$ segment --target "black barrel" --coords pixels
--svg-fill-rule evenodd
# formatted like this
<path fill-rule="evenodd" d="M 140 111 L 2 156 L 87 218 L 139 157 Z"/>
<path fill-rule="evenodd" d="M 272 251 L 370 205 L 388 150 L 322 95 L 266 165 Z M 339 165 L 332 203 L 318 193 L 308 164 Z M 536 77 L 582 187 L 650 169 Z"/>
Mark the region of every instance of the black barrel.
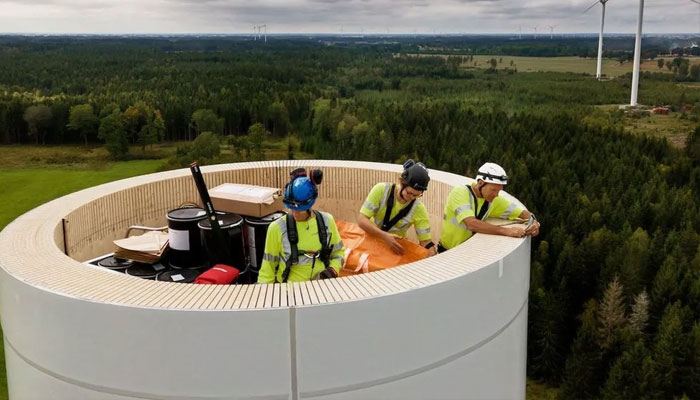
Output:
<path fill-rule="evenodd" d="M 159 273 L 156 278 L 157 281 L 163 281 L 181 283 L 193 283 L 197 277 L 201 274 L 201 270 L 187 269 L 180 269 L 176 270 L 170 270 Z"/>
<path fill-rule="evenodd" d="M 250 260 L 250 278 L 251 282 L 256 282 L 258 273 L 260 269 L 262 261 L 265 246 L 265 242 L 268 228 L 273 222 L 285 215 L 283 212 L 277 212 L 263 217 L 245 217 L 245 228 L 247 247 Z"/>
<path fill-rule="evenodd" d="M 201 243 L 200 233 L 197 223 L 206 217 L 206 211 L 200 208 L 178 208 L 167 213 L 170 252 L 169 253 L 169 263 L 172 268 L 201 268 L 205 261 L 204 254 Z"/>
<path fill-rule="evenodd" d="M 221 248 L 222 244 L 214 235 L 211 225 L 211 220 L 207 219 L 200 221 L 198 224 L 200 230 L 202 245 L 212 267 L 214 263 L 222 263 L 237 268 L 242 274 L 247 268 L 245 258 L 243 234 L 242 233 L 243 219 L 240 215 L 229 213 L 217 214 L 218 221 L 225 240 L 224 245 L 228 248 Z"/>
<path fill-rule="evenodd" d="M 98 266 L 117 271 L 122 271 L 132 266 L 135 263 L 131 260 L 119 258 L 112 256 L 107 257 L 97 262 Z"/>

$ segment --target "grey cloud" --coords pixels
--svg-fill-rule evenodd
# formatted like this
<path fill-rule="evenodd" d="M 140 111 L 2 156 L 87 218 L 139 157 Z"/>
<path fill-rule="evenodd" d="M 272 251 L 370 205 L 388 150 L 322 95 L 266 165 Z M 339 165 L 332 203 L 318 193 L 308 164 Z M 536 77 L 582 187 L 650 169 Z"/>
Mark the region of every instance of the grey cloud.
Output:
<path fill-rule="evenodd" d="M 0 29 L 9 32 L 109 32 L 113 33 L 148 30 L 152 32 L 176 33 L 219 32 L 225 33 L 248 32 L 253 24 L 268 24 L 268 32 L 338 32 L 342 25 L 346 31 L 384 32 L 388 29 L 392 32 L 516 32 L 521 25 L 524 31 L 534 26 L 557 26 L 557 32 L 597 32 L 599 24 L 599 9 L 595 7 L 586 14 L 582 12 L 592 4 L 592 0 L 289 0 L 285 2 L 277 0 L 17 0 L 0 0 Z M 698 32 L 698 7 L 688 0 L 656 0 L 647 2 L 645 14 L 645 32 Z M 638 0 L 610 0 L 606 10 L 606 31 L 633 32 L 636 24 Z M 91 12 L 89 21 L 81 17 L 82 12 Z M 99 10 L 110 11 L 101 16 Z"/>

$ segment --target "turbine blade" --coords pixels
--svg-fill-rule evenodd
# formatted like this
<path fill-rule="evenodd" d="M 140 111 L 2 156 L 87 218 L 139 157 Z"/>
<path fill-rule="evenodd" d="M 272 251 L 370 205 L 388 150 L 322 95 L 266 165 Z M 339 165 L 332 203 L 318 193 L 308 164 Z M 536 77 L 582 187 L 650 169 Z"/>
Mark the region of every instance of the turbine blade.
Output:
<path fill-rule="evenodd" d="M 700 1 L 694 0 L 689 0 L 697 4 L 700 4 Z"/>
<path fill-rule="evenodd" d="M 596 6 L 599 2 L 600 1 L 597 1 L 594 3 L 583 12 L 583 14 L 587 13 L 589 10 Z"/>

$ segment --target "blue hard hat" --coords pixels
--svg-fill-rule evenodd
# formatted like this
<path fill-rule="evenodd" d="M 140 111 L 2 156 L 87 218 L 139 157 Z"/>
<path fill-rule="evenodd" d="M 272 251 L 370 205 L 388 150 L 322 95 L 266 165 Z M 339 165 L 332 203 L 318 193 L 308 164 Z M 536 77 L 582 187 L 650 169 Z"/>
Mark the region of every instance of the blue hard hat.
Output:
<path fill-rule="evenodd" d="M 313 205 L 318 195 L 316 187 L 308 177 L 303 176 L 296 178 L 286 186 L 284 196 L 283 202 L 286 207 L 292 210 L 303 211 L 310 209 Z"/>

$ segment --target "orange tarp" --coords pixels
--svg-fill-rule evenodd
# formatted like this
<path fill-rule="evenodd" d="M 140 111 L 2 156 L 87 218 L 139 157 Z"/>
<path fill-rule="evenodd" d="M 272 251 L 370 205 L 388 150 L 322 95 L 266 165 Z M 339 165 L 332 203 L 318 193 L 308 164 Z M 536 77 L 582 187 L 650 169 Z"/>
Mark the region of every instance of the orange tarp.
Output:
<path fill-rule="evenodd" d="M 386 269 L 423 259 L 428 256 L 428 250 L 406 239 L 398 239 L 405 251 L 403 255 L 395 254 L 384 241 L 378 237 L 367 234 L 356 224 L 343 221 L 335 221 L 345 247 L 345 263 L 340 272 L 340 276 L 346 276 Z"/>

